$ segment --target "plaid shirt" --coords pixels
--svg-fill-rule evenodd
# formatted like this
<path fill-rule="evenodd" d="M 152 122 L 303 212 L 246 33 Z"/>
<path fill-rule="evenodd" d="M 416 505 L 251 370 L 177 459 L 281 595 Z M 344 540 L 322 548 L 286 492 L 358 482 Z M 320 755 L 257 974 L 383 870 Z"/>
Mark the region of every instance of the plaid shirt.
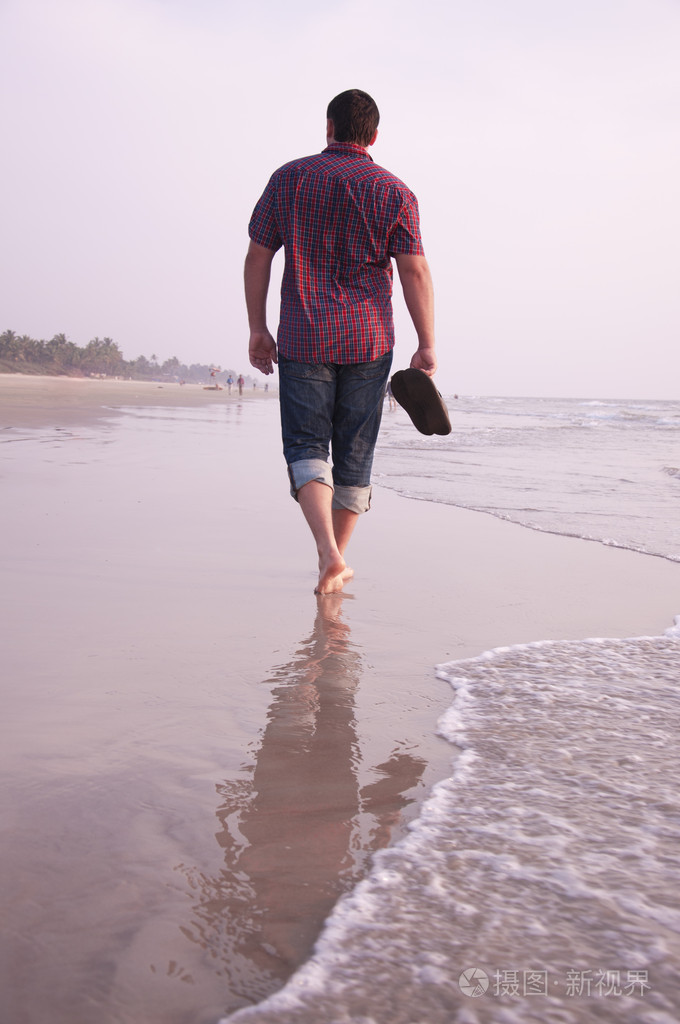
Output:
<path fill-rule="evenodd" d="M 277 341 L 281 355 L 299 362 L 357 363 L 372 360 L 391 350 L 394 344 L 391 257 L 402 254 L 423 255 L 416 197 L 399 179 L 375 164 L 364 148 L 353 144 L 332 142 L 321 154 L 296 160 L 281 167 L 272 176 L 253 213 L 248 230 L 253 242 L 274 251 L 285 246 L 285 265 L 281 294 L 281 313 Z"/>

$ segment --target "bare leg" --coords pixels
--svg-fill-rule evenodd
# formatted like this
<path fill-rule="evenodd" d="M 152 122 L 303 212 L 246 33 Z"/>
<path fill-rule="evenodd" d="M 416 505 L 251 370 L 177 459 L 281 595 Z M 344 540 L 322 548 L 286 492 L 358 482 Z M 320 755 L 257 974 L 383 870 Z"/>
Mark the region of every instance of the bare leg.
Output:
<path fill-rule="evenodd" d="M 343 556 L 360 515 L 345 509 L 332 509 L 332 516 L 334 533 L 337 545 L 340 552 Z"/>
<path fill-rule="evenodd" d="M 319 579 L 315 590 L 316 594 L 329 594 L 342 590 L 345 582 L 353 575 L 353 571 L 347 567 L 336 540 L 333 517 L 331 487 L 313 479 L 298 490 L 298 500 L 315 540 L 319 557 Z M 348 534 L 345 543 L 350 539 Z"/>

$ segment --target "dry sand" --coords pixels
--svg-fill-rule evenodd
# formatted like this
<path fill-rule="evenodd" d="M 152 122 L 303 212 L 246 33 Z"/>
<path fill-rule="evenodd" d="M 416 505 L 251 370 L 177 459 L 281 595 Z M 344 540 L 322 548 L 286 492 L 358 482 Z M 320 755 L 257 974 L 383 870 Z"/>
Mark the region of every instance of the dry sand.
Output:
<path fill-rule="evenodd" d="M 350 560 L 357 574 L 342 597 L 316 599 L 313 548 L 300 513 L 287 494 L 274 395 L 255 401 L 195 389 L 0 377 L 3 568 L 3 705 L 0 894 L 6 941 L 0 971 L 0 1019 L 19 1024 L 205 1024 L 278 988 L 306 956 L 333 901 L 365 872 L 372 850 L 397 837 L 433 783 L 445 774 L 455 751 L 435 735 L 438 715 L 450 704 L 450 691 L 433 673 L 434 664 L 530 640 L 659 634 L 680 610 L 678 565 L 587 542 L 535 533 L 481 514 L 406 499 L 379 489 L 353 540 Z"/>

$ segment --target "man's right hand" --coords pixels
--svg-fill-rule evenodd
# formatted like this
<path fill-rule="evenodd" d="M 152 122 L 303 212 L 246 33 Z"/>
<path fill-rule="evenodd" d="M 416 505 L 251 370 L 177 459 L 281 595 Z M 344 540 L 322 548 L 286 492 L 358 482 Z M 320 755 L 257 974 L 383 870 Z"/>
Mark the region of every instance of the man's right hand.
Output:
<path fill-rule="evenodd" d="M 273 364 L 277 362 L 277 350 L 275 340 L 268 330 L 251 331 L 249 343 L 249 358 L 251 365 L 266 375 L 273 373 Z"/>
<path fill-rule="evenodd" d="M 244 274 L 245 293 L 250 331 L 249 356 L 251 365 L 266 375 L 273 373 L 273 364 L 277 362 L 277 351 L 274 339 L 266 327 L 267 319 L 266 304 L 272 261 L 276 252 L 257 244 L 251 240 L 245 261 Z"/>

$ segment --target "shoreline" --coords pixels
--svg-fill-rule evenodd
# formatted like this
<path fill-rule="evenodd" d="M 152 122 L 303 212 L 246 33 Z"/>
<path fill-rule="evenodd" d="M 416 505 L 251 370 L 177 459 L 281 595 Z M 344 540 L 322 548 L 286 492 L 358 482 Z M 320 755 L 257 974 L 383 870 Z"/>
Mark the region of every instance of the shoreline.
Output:
<path fill-rule="evenodd" d="M 276 990 L 306 961 L 333 902 L 365 875 L 374 852 L 400 838 L 437 781 L 449 776 L 457 750 L 436 734 L 438 719 L 454 702 L 450 685 L 436 677 L 435 666 L 534 641 L 662 635 L 678 613 L 678 563 L 537 531 L 465 509 L 405 498 L 376 484 L 374 506 L 353 536 L 350 563 L 357 573 L 341 596 L 314 598 L 315 558 L 307 527 L 290 497 L 280 446 L 277 405 L 261 401 L 223 402 L 220 417 L 188 418 L 184 388 L 157 394 L 168 415 L 119 414 L 110 427 L 81 434 L 51 430 L 62 413 L 92 427 L 105 415 L 99 383 L 71 390 L 44 384 L 49 424 L 33 421 L 35 390 L 24 406 L 26 425 L 3 432 L 49 429 L 5 449 L 3 531 L 11 539 L 0 606 L 6 626 L 6 738 L 0 765 L 9 780 L 0 809 L 14 827 L 0 864 L 6 921 L 20 939 L 21 962 L 35 964 L 30 992 L 19 976 L 0 976 L 12 1015 L 22 1007 L 41 1020 L 50 1006 L 52 1024 L 72 1024 L 87 999 L 102 1024 L 125 1019 L 167 1024 L 214 1020 Z M 238 898 L 246 875 L 253 890 L 250 906 L 270 952 L 248 934 Z M 65 928 L 72 941 L 42 950 L 32 938 Z M 30 918 L 16 892 L 29 892 L 40 913 Z M 195 984 L 177 986 L 174 974 L 182 969 Z M 208 407 L 213 393 L 201 391 L 197 404 Z M 94 888 L 102 893 L 102 906 L 91 903 Z"/>
<path fill-rule="evenodd" d="M 18 428 L 33 429 L 48 427 L 88 426 L 113 415 L 119 415 L 121 407 L 166 407 L 181 408 L 226 406 L 234 402 L 277 398 L 277 391 L 271 388 L 265 393 L 263 384 L 245 388 L 241 397 L 235 384 L 231 392 L 226 386 L 217 391 L 205 385 L 190 383 L 185 384 L 111 379 L 61 377 L 14 374 L 0 374 L 0 429 Z"/>
<path fill-rule="evenodd" d="M 352 540 L 350 562 L 357 574 L 341 594 L 352 630 L 368 648 L 386 631 L 389 639 L 379 647 L 387 665 L 394 662 L 389 624 L 391 620 L 396 634 L 417 637 L 418 664 L 423 668 L 415 684 L 429 686 L 436 664 L 475 657 L 489 650 L 547 640 L 580 640 L 596 636 L 622 638 L 663 634 L 680 611 L 678 562 L 602 543 L 531 528 L 476 510 L 409 497 L 375 483 L 374 513 L 364 517 Z M 256 515 L 239 518 L 235 530 L 251 531 L 257 522 L 266 533 L 280 508 L 287 544 L 274 550 L 280 561 L 275 587 L 285 602 L 286 581 L 290 580 L 290 598 L 295 600 L 303 578 L 313 586 L 316 576 L 314 552 L 304 520 L 288 494 L 288 482 L 280 450 L 277 391 L 258 389 L 243 394 L 204 391 L 200 385 L 160 388 L 151 383 L 26 377 L 27 388 L 0 374 L 0 426 L 4 431 L 96 425 L 114 414 L 116 423 L 126 423 L 124 409 L 220 409 L 230 424 L 243 433 L 245 407 L 259 410 L 257 429 L 261 433 L 266 417 L 268 434 L 264 450 L 255 439 L 244 435 L 232 472 L 244 475 Z M 252 479 L 255 469 L 243 446 L 257 444 L 259 468 L 276 483 Z M 251 569 L 245 570 L 249 586 L 266 585 L 268 558 L 251 583 Z M 246 545 L 250 558 L 261 557 L 260 549 Z M 214 508 L 226 498 L 220 490 Z M 219 530 L 220 519 L 216 515 L 213 530 Z"/>

